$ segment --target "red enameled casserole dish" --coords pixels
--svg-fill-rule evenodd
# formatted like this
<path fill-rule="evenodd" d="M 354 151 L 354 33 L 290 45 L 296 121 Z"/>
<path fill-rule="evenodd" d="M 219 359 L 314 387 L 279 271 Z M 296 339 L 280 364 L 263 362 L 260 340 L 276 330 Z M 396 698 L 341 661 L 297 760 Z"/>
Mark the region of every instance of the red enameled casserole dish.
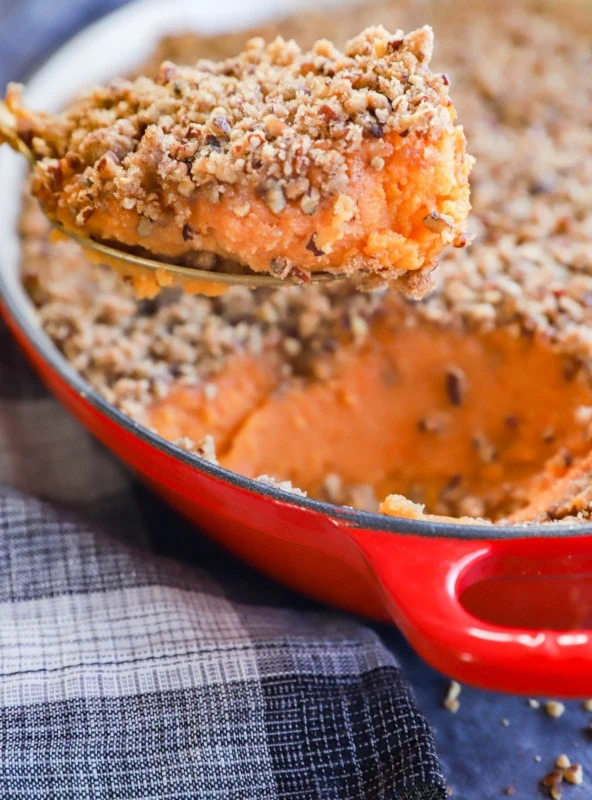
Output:
<path fill-rule="evenodd" d="M 349 509 L 301 497 L 245 478 L 200 459 L 137 425 L 106 401 L 77 374 L 42 331 L 18 279 L 18 242 L 16 227 L 23 171 L 17 157 L 3 149 L 0 153 L 0 242 L 0 310 L 22 349 L 50 390 L 91 432 L 141 476 L 160 495 L 199 528 L 259 570 L 308 595 L 356 613 L 396 623 L 421 656 L 450 677 L 485 688 L 537 695 L 590 696 L 592 692 L 592 524 L 551 524 L 529 527 L 443 523 L 395 518 Z M 98 79 L 140 60 L 161 32 L 164 21 L 177 20 L 176 27 L 191 27 L 182 2 L 158 3 L 135 3 L 76 38 L 48 63 L 30 84 L 30 100 L 58 106 L 77 83 Z M 132 29 L 136 35 L 105 68 L 103 52 L 119 53 L 117 38 Z M 220 4 L 220 21 L 237 11 L 231 1 Z"/>

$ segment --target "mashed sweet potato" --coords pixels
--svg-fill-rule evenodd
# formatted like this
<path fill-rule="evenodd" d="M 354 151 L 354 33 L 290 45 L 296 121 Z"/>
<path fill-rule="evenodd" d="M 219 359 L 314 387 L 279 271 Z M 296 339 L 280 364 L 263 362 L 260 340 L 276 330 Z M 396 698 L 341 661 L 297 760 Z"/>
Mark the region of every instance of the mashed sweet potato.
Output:
<path fill-rule="evenodd" d="M 565 473 L 589 448 L 592 413 L 592 388 L 569 378 L 560 357 L 542 341 L 513 337 L 502 331 L 470 337 L 428 324 L 407 328 L 393 308 L 373 322 L 361 347 L 342 342 L 326 360 L 327 372 L 323 380 L 282 382 L 280 370 L 270 367 L 269 355 L 235 357 L 214 383 L 218 391 L 209 400 L 202 389 L 179 389 L 149 409 L 147 422 L 171 441 L 185 435 L 195 442 L 212 433 L 217 445 L 217 459 L 223 466 L 251 478 L 264 473 L 288 481 L 317 498 L 327 493 L 327 475 L 337 475 L 346 486 L 366 484 L 378 499 L 394 492 L 422 503 L 431 511 L 465 516 L 503 518 L 529 506 L 550 479 Z M 383 511 L 392 513 L 392 504 L 383 505 Z"/>

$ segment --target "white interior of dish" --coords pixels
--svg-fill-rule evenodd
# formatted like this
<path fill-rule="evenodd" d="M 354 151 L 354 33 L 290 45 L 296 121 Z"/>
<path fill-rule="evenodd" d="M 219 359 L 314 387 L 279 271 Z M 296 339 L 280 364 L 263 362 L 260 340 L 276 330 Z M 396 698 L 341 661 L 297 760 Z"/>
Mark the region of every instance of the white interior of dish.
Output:
<path fill-rule="evenodd" d="M 217 0 L 211 3 L 194 0 L 137 0 L 129 5 L 101 19 L 78 34 L 54 54 L 28 84 L 25 96 L 31 107 L 52 111 L 60 109 L 78 90 L 87 85 L 103 81 L 115 75 L 127 73 L 149 56 L 163 35 L 195 30 L 205 33 L 216 33 L 238 29 L 312 5 L 312 0 L 304 3 L 300 0 Z M 20 246 L 18 232 L 18 219 L 21 207 L 21 193 L 26 167 L 23 159 L 5 147 L 0 147 L 0 266 L 1 276 L 0 289 L 15 297 L 35 322 L 34 309 L 19 282 Z M 337 6 L 345 0 L 328 0 Z"/>

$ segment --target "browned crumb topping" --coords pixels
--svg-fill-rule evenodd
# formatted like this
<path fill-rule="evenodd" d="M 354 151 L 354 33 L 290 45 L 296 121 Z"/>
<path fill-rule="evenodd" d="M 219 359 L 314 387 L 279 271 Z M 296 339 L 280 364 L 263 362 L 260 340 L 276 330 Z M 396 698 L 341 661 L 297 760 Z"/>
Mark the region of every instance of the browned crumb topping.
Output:
<path fill-rule="evenodd" d="M 279 481 L 271 476 L 263 474 L 256 477 L 255 480 L 265 485 L 280 489 L 298 496 L 306 497 L 307 493 L 292 484 L 291 481 Z"/>
<path fill-rule="evenodd" d="M 572 764 L 564 769 L 563 776 L 564 780 L 569 783 L 573 785 L 581 785 L 583 782 L 583 770 L 581 764 Z"/>
<path fill-rule="evenodd" d="M 564 356 L 566 377 L 587 381 L 592 374 L 592 207 L 590 188 L 592 184 L 592 60 L 589 18 L 577 18 L 577 25 L 562 20 L 558 3 L 551 10 L 529 0 L 443 4 L 427 0 L 419 5 L 409 0 L 378 0 L 331 16 L 331 39 L 342 44 L 358 30 L 379 21 L 388 28 L 412 28 L 430 19 L 438 40 L 438 63 L 454 85 L 455 102 L 478 160 L 472 174 L 473 232 L 477 235 L 471 249 L 448 251 L 440 267 L 440 288 L 420 303 L 400 301 L 410 326 L 427 319 L 473 332 L 502 327 L 517 336 L 543 337 Z M 46 330 L 78 370 L 112 402 L 139 421 L 147 404 L 166 395 L 173 383 L 204 384 L 221 369 L 234 351 L 272 348 L 283 355 L 286 377 L 296 373 L 314 379 L 330 375 L 331 357 L 341 337 L 363 344 L 371 318 L 381 313 L 382 293 L 362 295 L 344 288 L 297 287 L 251 293 L 233 288 L 225 298 L 209 299 L 164 293 L 157 301 L 140 302 L 117 275 L 89 264 L 71 243 L 47 244 L 47 225 L 31 205 L 24 219 L 24 275 Z M 243 46 L 246 33 L 205 39 L 190 35 L 166 40 L 156 58 L 191 63 L 202 54 L 217 60 L 233 55 Z M 306 14 L 248 35 L 296 37 L 305 49 L 327 31 L 326 14 Z M 467 497 L 460 482 L 452 480 L 438 513 L 479 516 L 487 512 L 479 498 Z M 592 506 L 592 499 L 574 485 L 573 501 L 551 511 L 549 519 L 586 516 Z M 460 402 L 471 389 L 452 366 L 443 388 L 450 403 Z M 354 505 L 338 478 L 325 487 L 326 496 Z M 486 461 L 496 446 L 476 433 L 475 445 Z M 508 430 L 518 425 L 518 415 L 507 419 Z M 565 466 L 571 454 L 558 453 Z"/>
<path fill-rule="evenodd" d="M 471 179 L 473 215 L 468 224 L 476 238 L 469 251 L 444 252 L 437 280 L 441 288 L 424 303 L 416 305 L 418 315 L 446 324 L 462 320 L 472 329 L 487 330 L 502 325 L 520 335 L 542 335 L 558 343 L 576 372 L 582 363 L 590 364 L 592 309 L 592 205 L 591 200 L 592 164 L 588 155 L 592 146 L 591 20 L 582 17 L 579 32 L 551 11 L 525 1 L 518 3 L 503 2 L 496 12 L 482 8 L 473 12 L 459 2 L 459 13 L 442 22 L 447 34 L 434 18 L 442 60 L 451 64 L 456 103 L 477 161 Z M 491 36 L 494 15 L 498 13 L 495 38 Z M 454 52 L 459 40 L 463 42 L 462 55 Z M 508 80 L 508 75 L 520 76 L 518 80 Z"/>
<path fill-rule="evenodd" d="M 443 703 L 443 707 L 451 713 L 457 713 L 460 707 L 460 702 L 459 698 L 463 687 L 456 681 L 452 680 L 449 685 Z"/>
<path fill-rule="evenodd" d="M 450 517 L 454 516 L 457 523 L 468 524 L 478 522 L 482 524 L 491 524 L 491 520 L 483 517 L 485 505 L 482 500 L 467 494 L 462 497 L 459 492 L 458 500 L 450 500 L 446 494 L 441 495 L 440 502 L 443 511 L 448 512 L 443 514 L 436 514 L 426 513 L 424 505 L 399 494 L 389 494 L 380 504 L 378 510 L 382 513 L 393 517 L 433 521 L 450 521 Z M 496 498 L 495 505 L 503 501 L 499 498 Z"/>
<path fill-rule="evenodd" d="M 548 716 L 554 718 L 558 718 L 562 716 L 565 711 L 565 705 L 558 701 L 552 700 L 546 702 L 544 707 L 546 712 Z"/>
<path fill-rule="evenodd" d="M 200 442 L 196 443 L 188 437 L 182 437 L 174 442 L 175 445 L 191 453 L 196 455 L 213 464 L 218 466 L 215 441 L 211 435 L 206 435 Z"/>
<path fill-rule="evenodd" d="M 545 521 L 550 518 L 554 520 L 573 521 L 590 519 L 592 515 L 592 471 L 588 469 L 577 469 L 574 474 L 569 474 L 562 491 L 560 499 L 555 502 L 533 521 Z M 547 519 L 542 519 L 543 515 Z"/>
<path fill-rule="evenodd" d="M 177 66 L 165 60 L 156 78 L 117 79 L 84 95 L 60 117 L 35 120 L 32 146 L 43 160 L 36 170 L 54 185 L 57 180 L 55 159 L 72 154 L 74 171 L 84 173 L 84 185 L 74 200 L 81 213 L 93 214 L 93 204 L 107 187 L 125 209 L 135 208 L 146 218 L 146 227 L 163 213 L 160 199 L 148 185 L 147 166 L 171 204 L 190 196 L 196 188 L 209 194 L 213 203 L 234 184 L 248 185 L 279 215 L 289 201 L 297 201 L 306 214 L 312 214 L 323 196 L 344 191 L 349 181 L 346 155 L 357 150 L 364 139 L 379 140 L 391 133 L 421 135 L 428 145 L 450 127 L 452 114 L 446 78 L 429 70 L 434 35 L 428 26 L 404 35 L 401 29 L 392 34 L 381 26 L 369 28 L 346 43 L 343 54 L 325 38 L 305 52 L 294 42 L 278 37 L 268 45 L 259 37 L 248 40 L 245 53 L 222 61 L 201 60 L 194 66 Z M 177 203 L 177 224 L 186 223 L 187 201 Z M 429 224 L 453 226 L 440 214 Z"/>
<path fill-rule="evenodd" d="M 542 785 L 547 788 L 550 797 L 554 800 L 560 800 L 562 793 L 560 787 L 564 782 L 573 785 L 581 785 L 583 782 L 583 769 L 580 763 L 572 763 L 566 754 L 561 754 L 556 759 L 555 764 L 555 768 L 542 779 Z"/>
<path fill-rule="evenodd" d="M 379 507 L 379 501 L 373 488 L 367 484 L 352 484 L 344 482 L 341 476 L 336 473 L 328 473 L 324 482 L 323 489 L 320 499 L 339 505 L 349 506 L 364 511 L 376 512 Z"/>
<path fill-rule="evenodd" d="M 542 779 L 543 786 L 547 787 L 550 797 L 554 800 L 560 800 L 562 794 L 559 787 L 563 780 L 563 772 L 560 770 L 553 770 Z"/>

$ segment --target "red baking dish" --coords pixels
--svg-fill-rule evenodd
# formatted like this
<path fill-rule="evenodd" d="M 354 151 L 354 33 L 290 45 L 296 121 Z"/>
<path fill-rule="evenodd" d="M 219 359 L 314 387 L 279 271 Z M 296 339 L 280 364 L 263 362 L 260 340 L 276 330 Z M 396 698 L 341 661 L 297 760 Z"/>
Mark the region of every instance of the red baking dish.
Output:
<path fill-rule="evenodd" d="M 320 600 L 360 614 L 396 623 L 420 655 L 442 672 L 461 681 L 485 688 L 529 694 L 584 696 L 592 695 L 592 525 L 554 524 L 529 528 L 438 523 L 394 518 L 352 510 L 293 495 L 232 473 L 190 454 L 136 424 L 104 400 L 69 365 L 35 323 L 23 294 L 0 273 L 1 312 L 22 348 L 50 390 L 96 436 L 131 467 L 161 496 L 200 528 L 250 564 L 291 587 Z"/>
<path fill-rule="evenodd" d="M 91 432 L 140 475 L 163 498 L 221 544 L 263 572 L 304 593 L 344 609 L 398 625 L 418 653 L 440 671 L 463 682 L 486 688 L 535 695 L 592 696 L 592 524 L 551 524 L 542 526 L 508 527 L 417 521 L 361 512 L 296 496 L 229 472 L 184 451 L 133 422 L 106 401 L 77 374 L 42 331 L 18 279 L 17 217 L 23 174 L 12 153 L 2 152 L 0 156 L 0 310 L 23 350 L 50 390 Z M 163 32 L 208 22 L 210 10 L 220 25 L 254 23 L 245 4 L 221 0 L 214 7 L 173 0 L 131 4 L 80 34 L 43 67 L 42 74 L 28 85 L 34 101 L 59 107 L 76 87 L 130 68 L 148 55 Z"/>

